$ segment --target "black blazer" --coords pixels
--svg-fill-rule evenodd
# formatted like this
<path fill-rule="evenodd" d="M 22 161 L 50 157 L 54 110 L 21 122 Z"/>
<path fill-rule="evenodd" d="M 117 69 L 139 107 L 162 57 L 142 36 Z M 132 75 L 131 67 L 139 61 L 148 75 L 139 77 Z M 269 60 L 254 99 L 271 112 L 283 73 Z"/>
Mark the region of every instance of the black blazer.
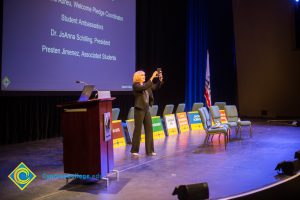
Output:
<path fill-rule="evenodd" d="M 133 83 L 133 91 L 135 99 L 135 102 L 134 107 L 142 109 L 146 109 L 154 104 L 154 99 L 153 95 L 152 90 L 156 90 L 156 89 L 160 88 L 160 87 L 162 83 L 159 80 L 158 82 L 154 84 L 151 80 L 149 80 L 142 85 L 139 84 L 141 83 Z M 146 101 L 145 101 L 144 92 L 146 89 L 149 95 L 149 106 Z"/>

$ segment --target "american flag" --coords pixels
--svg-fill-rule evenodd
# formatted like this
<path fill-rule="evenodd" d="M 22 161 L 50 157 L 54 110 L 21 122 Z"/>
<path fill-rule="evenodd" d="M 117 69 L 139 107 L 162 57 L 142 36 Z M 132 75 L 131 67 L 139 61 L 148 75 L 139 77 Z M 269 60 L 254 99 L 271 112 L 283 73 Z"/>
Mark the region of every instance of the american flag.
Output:
<path fill-rule="evenodd" d="M 205 89 L 204 94 L 206 101 L 207 107 L 210 107 L 211 105 L 211 94 L 210 79 L 210 74 L 209 59 L 209 53 L 207 50 L 207 55 L 206 70 L 205 86 Z"/>

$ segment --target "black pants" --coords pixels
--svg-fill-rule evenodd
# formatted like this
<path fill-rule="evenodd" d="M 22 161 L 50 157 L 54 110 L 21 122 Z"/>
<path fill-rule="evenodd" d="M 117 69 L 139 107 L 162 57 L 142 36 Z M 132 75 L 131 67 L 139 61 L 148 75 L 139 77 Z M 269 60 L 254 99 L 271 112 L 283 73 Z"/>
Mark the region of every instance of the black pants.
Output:
<path fill-rule="evenodd" d="M 151 115 L 149 109 L 145 110 L 137 108 L 134 108 L 134 122 L 135 126 L 133 134 L 132 143 L 132 147 L 131 152 L 133 153 L 137 153 L 139 152 L 140 142 L 141 136 L 142 126 L 144 123 L 145 135 L 145 144 L 146 154 L 150 154 L 155 151 L 154 150 L 153 133 Z"/>

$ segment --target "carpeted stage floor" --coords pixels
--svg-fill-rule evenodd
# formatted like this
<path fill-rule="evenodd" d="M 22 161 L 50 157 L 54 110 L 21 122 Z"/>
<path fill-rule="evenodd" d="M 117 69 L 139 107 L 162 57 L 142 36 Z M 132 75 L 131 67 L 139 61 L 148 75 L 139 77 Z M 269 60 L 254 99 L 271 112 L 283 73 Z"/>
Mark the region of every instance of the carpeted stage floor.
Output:
<path fill-rule="evenodd" d="M 300 149 L 300 128 L 296 127 L 280 125 L 273 125 L 262 122 L 255 122 L 253 128 L 253 138 L 249 137 L 248 128 L 243 129 L 242 140 L 233 133 L 225 151 L 223 138 L 220 142 L 216 136 L 210 145 L 202 145 L 205 135 L 203 131 L 197 131 L 168 137 L 164 139 L 155 140 L 155 148 L 158 155 L 150 157 L 145 155 L 143 142 L 141 146 L 140 158 L 132 158 L 130 154 L 130 145 L 114 150 L 115 162 L 115 169 L 120 170 L 120 177 L 118 181 L 114 175 L 110 176 L 110 183 L 108 189 L 104 180 L 90 182 L 77 180 L 73 180 L 66 184 L 66 179 L 57 179 L 47 180 L 43 178 L 47 174 L 63 174 L 62 138 L 57 138 L 20 144 L 3 146 L 0 147 L 0 199 L 18 199 L 22 200 L 29 199 L 102 199 L 154 200 L 177 199 L 177 196 L 171 196 L 174 189 L 177 185 L 207 182 L 209 187 L 210 198 L 215 199 L 244 192 L 271 184 L 285 178 L 279 178 L 274 169 L 278 163 L 284 160 L 293 160 L 294 152 Z M 22 191 L 9 180 L 7 176 L 20 162 L 24 162 L 38 177 L 26 188 Z"/>

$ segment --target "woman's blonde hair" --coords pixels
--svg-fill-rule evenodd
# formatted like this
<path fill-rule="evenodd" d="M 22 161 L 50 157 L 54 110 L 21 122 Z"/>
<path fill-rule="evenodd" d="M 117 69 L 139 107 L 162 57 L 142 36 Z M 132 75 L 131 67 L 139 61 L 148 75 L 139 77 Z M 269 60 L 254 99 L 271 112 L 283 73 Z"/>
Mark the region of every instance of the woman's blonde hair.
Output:
<path fill-rule="evenodd" d="M 134 84 L 136 82 L 141 82 L 141 76 L 145 74 L 145 72 L 143 71 L 136 71 L 133 76 L 133 80 Z"/>

